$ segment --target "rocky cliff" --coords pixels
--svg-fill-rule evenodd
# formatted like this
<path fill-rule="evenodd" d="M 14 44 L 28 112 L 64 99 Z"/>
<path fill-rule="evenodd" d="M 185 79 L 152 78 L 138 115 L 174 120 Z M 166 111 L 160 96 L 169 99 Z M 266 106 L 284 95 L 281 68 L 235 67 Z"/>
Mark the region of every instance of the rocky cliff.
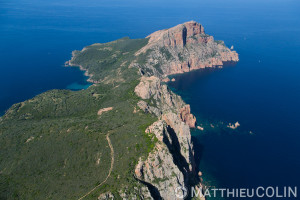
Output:
<path fill-rule="evenodd" d="M 136 177 L 144 183 L 151 186 L 150 190 L 153 198 L 158 199 L 177 199 L 175 191 L 178 188 L 201 185 L 200 178 L 195 170 L 194 152 L 193 145 L 191 138 L 190 128 L 196 128 L 196 119 L 191 113 L 191 109 L 189 105 L 185 104 L 179 96 L 170 91 L 163 81 L 168 80 L 167 76 L 173 74 L 182 73 L 201 68 L 210 67 L 220 67 L 226 62 L 238 62 L 238 53 L 227 48 L 222 41 L 215 41 L 213 37 L 206 34 L 202 25 L 196 22 L 192 21 L 181 24 L 169 29 L 158 31 L 148 36 L 149 40 L 147 45 L 140 49 L 135 55 L 145 57 L 144 63 L 135 63 L 131 64 L 138 67 L 142 76 L 140 82 L 135 89 L 135 93 L 144 100 L 138 102 L 139 108 L 146 112 L 152 113 L 159 117 L 157 121 L 147 128 L 146 133 L 154 133 L 158 140 L 154 151 L 150 153 L 146 160 L 140 159 L 135 171 Z"/>
<path fill-rule="evenodd" d="M 190 132 L 190 127 L 195 127 L 195 118 L 190 112 L 189 106 L 184 103 L 180 97 L 168 89 L 166 85 L 162 84 L 159 78 L 153 76 L 151 77 L 142 77 L 140 83 L 135 89 L 136 94 L 143 99 L 138 104 L 139 107 L 146 112 L 150 112 L 158 116 L 159 119 L 147 128 L 146 132 L 155 134 L 158 141 L 156 144 L 154 151 L 151 152 L 146 160 L 140 159 L 135 171 L 136 177 L 140 180 L 148 185 L 151 185 L 155 190 L 152 189 L 152 193 L 156 199 L 177 199 L 175 189 L 181 187 L 188 187 L 199 183 L 199 178 L 195 172 L 194 152 Z M 155 101 L 155 106 L 150 100 Z"/>
<path fill-rule="evenodd" d="M 124 199 L 162 199 L 171 200 L 178 199 L 176 189 L 188 188 L 191 186 L 201 185 L 200 178 L 197 173 L 194 158 L 194 150 L 190 132 L 190 128 L 195 128 L 196 123 L 196 119 L 190 112 L 190 106 L 184 103 L 181 97 L 172 92 L 158 77 L 152 76 L 150 77 L 142 76 L 139 83 L 135 88 L 135 92 L 142 100 L 138 101 L 137 106 L 142 112 L 150 113 L 158 117 L 158 120 L 148 127 L 145 132 L 148 134 L 154 134 L 157 139 L 154 149 L 150 152 L 147 158 L 140 158 L 134 173 L 136 178 L 143 186 L 139 195 L 126 194 L 125 192 L 119 192 Z M 100 200 L 110 199 L 113 197 L 110 193 L 99 195 Z"/>
<path fill-rule="evenodd" d="M 140 66 L 142 74 L 153 74 L 159 77 L 165 77 L 168 75 L 182 73 L 197 69 L 208 67 L 219 67 L 223 66 L 225 62 L 236 62 L 239 60 L 238 55 L 235 51 L 232 51 L 226 47 L 223 41 L 218 41 L 214 40 L 213 36 L 206 34 L 202 25 L 193 21 L 192 21 L 181 24 L 169 29 L 162 30 L 155 32 L 148 36 L 149 40 L 148 44 L 138 51 L 135 55 L 145 55 L 147 58 L 144 64 Z"/>

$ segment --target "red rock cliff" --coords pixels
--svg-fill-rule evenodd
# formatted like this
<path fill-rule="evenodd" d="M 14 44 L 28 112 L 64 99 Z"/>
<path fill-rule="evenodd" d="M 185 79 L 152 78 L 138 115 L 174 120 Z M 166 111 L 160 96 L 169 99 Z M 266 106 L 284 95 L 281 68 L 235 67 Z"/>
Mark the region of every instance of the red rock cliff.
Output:
<path fill-rule="evenodd" d="M 224 45 L 224 42 L 220 41 L 215 41 L 213 37 L 206 34 L 202 25 L 194 21 L 192 21 L 181 24 L 169 29 L 162 30 L 155 32 L 148 36 L 149 40 L 148 44 L 135 54 L 138 55 L 148 53 L 146 64 L 141 68 L 147 68 L 147 71 L 152 70 L 154 75 L 164 77 L 168 75 L 182 73 L 201 68 L 210 67 L 223 66 L 224 62 L 232 61 L 235 62 L 239 61 L 238 54 L 234 51 L 232 51 Z M 160 70 L 156 70 L 159 66 Z"/>
<path fill-rule="evenodd" d="M 196 117 L 192 114 L 191 113 L 190 109 L 190 105 L 188 105 L 184 106 L 184 107 L 180 109 L 180 114 L 179 112 L 180 119 L 184 122 L 191 128 L 195 128 L 196 126 Z"/>

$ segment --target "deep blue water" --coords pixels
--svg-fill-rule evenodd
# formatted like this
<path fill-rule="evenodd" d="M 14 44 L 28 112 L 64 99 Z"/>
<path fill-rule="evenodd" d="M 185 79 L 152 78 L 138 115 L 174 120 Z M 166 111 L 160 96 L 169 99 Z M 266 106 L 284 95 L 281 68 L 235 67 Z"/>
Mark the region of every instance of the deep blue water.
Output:
<path fill-rule="evenodd" d="M 78 89 L 86 87 L 86 78 L 79 69 L 63 67 L 65 61 L 71 57 L 71 51 L 98 42 L 107 42 L 126 36 L 133 38 L 142 38 L 157 30 L 171 27 L 186 21 L 195 20 L 203 24 L 207 33 L 224 42 L 229 46 L 233 45 L 240 55 L 240 61 L 237 65 L 215 70 L 202 70 L 178 76 L 171 86 L 189 103 L 200 124 L 205 127 L 204 131 L 193 131 L 195 136 L 204 148 L 200 166 L 204 172 L 204 180 L 214 179 L 224 187 L 269 185 L 299 185 L 300 154 L 300 65 L 299 61 L 300 47 L 300 4 L 298 0 L 211 0 L 161 1 L 130 0 L 126 1 L 116 0 L 69 0 L 63 1 L 12 0 L 5 2 L 0 0 L 0 112 L 2 113 L 14 103 L 25 100 L 49 89 Z M 227 129 L 225 124 L 240 121 L 241 126 L 235 132 Z M 212 123 L 216 128 L 209 128 Z"/>

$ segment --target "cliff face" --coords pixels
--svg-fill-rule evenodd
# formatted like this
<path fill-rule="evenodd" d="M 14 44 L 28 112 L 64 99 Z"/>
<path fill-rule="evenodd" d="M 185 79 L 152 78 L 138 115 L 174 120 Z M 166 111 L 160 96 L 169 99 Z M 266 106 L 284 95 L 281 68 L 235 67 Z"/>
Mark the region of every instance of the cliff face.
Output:
<path fill-rule="evenodd" d="M 196 119 L 191 112 L 190 105 L 185 104 L 179 95 L 173 94 L 162 81 L 169 80 L 167 76 L 173 74 L 182 73 L 201 68 L 210 67 L 220 67 L 226 62 L 238 62 L 238 53 L 227 48 L 222 41 L 215 41 L 213 37 L 206 34 L 202 25 L 196 22 L 192 21 L 178 25 L 172 28 L 158 31 L 148 36 L 149 39 L 148 44 L 135 53 L 136 57 L 141 56 L 145 58 L 144 63 L 132 63 L 131 66 L 135 66 L 139 68 L 142 75 L 140 82 L 135 89 L 135 93 L 144 100 L 138 101 L 138 107 L 145 112 L 151 113 L 159 117 L 157 121 L 147 128 L 146 133 L 154 133 L 158 140 L 155 147 L 154 151 L 150 153 L 146 160 L 140 160 L 135 170 L 135 174 L 138 180 L 146 184 L 154 199 L 177 199 L 175 192 L 176 188 L 184 186 L 187 187 L 201 185 L 200 178 L 195 170 L 194 153 L 193 145 L 191 139 L 190 128 L 196 128 Z"/>
<path fill-rule="evenodd" d="M 191 113 L 190 109 L 190 105 L 188 105 L 184 106 L 184 107 L 180 109 L 180 114 L 179 112 L 180 118 L 180 119 L 188 125 L 190 126 L 188 127 L 195 128 L 196 126 L 196 119 Z"/>
<path fill-rule="evenodd" d="M 135 171 L 136 177 L 141 181 L 152 187 L 148 187 L 154 199 L 177 199 L 175 189 L 182 186 L 188 187 L 199 183 L 199 178 L 195 172 L 194 152 L 190 132 L 190 127 L 195 127 L 195 118 L 190 112 L 190 107 L 183 102 L 180 96 L 177 95 L 168 89 L 166 85 L 162 84 L 159 78 L 153 76 L 151 77 L 142 77 L 140 83 L 135 89 L 136 94 L 145 100 L 143 100 L 138 103 L 139 108 L 147 112 L 153 113 L 160 119 L 147 128 L 146 133 L 154 133 L 158 141 L 153 151 L 151 152 L 146 160 L 140 159 Z M 151 101 L 155 101 L 155 105 Z"/>
<path fill-rule="evenodd" d="M 196 118 L 192 115 L 190 110 L 190 106 L 185 104 L 181 97 L 175 94 L 171 91 L 169 89 L 166 84 L 162 84 L 162 82 L 159 78 L 154 76 L 148 77 L 143 76 L 140 82 L 135 89 L 135 93 L 144 100 L 148 100 L 148 103 L 142 100 L 138 102 L 138 106 L 143 110 L 154 114 L 159 117 L 164 116 L 168 113 L 172 112 L 177 114 L 178 118 L 182 121 L 186 123 L 190 128 L 195 128 L 196 124 Z"/>
<path fill-rule="evenodd" d="M 197 69 L 209 67 L 223 66 L 224 62 L 236 62 L 239 60 L 238 55 L 235 51 L 232 51 L 226 47 L 222 41 L 215 41 L 213 37 L 206 34 L 202 25 L 194 21 L 190 21 L 176 26 L 172 28 L 158 31 L 148 36 L 149 40 L 148 44 L 138 51 L 136 55 L 147 54 L 147 60 L 145 64 L 141 66 L 143 73 L 154 74 L 159 77 L 164 77 L 168 75 L 187 72 Z"/>

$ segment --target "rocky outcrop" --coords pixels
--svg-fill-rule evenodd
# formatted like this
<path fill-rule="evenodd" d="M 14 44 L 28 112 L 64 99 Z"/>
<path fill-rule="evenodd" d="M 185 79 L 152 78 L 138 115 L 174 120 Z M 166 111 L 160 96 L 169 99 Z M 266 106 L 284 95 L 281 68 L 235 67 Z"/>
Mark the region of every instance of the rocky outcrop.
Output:
<path fill-rule="evenodd" d="M 101 194 L 98 198 L 98 200 L 113 200 L 114 199 L 114 195 L 110 192 L 106 192 L 108 193 Z"/>
<path fill-rule="evenodd" d="M 175 191 L 176 188 L 184 186 L 188 188 L 190 186 L 198 183 L 199 178 L 195 170 L 194 154 L 193 145 L 191 140 L 190 127 L 195 127 L 196 118 L 190 113 L 190 106 L 185 104 L 179 96 L 170 91 L 166 85 L 161 83 L 159 78 L 153 76 L 149 77 L 142 77 L 140 82 L 135 89 L 136 94 L 144 100 L 138 102 L 139 108 L 146 112 L 150 112 L 156 114 L 160 119 L 147 128 L 146 133 L 153 133 L 158 140 L 154 149 L 145 160 L 140 159 L 135 171 L 136 178 L 148 186 L 154 199 L 177 199 Z"/>
<path fill-rule="evenodd" d="M 123 200 L 132 199 L 140 199 L 149 200 L 153 200 L 153 199 L 147 187 L 140 183 L 136 183 L 138 187 L 134 187 L 129 193 L 128 190 L 126 188 L 119 191 L 119 195 Z M 97 199 L 100 200 L 110 200 L 119 199 L 110 192 L 105 192 L 107 193 L 100 194 Z"/>
<path fill-rule="evenodd" d="M 164 84 L 161 81 L 158 77 L 152 76 L 148 77 L 144 76 L 142 77 L 141 78 L 140 83 L 136 86 L 135 91 L 136 94 L 144 100 L 143 103 L 139 103 L 139 107 L 144 110 L 146 110 L 140 106 L 143 104 L 143 107 L 155 107 L 159 110 L 159 114 L 156 116 L 160 116 L 164 113 L 171 112 L 173 111 L 177 113 L 181 110 L 180 109 L 186 105 L 181 98 L 181 97 L 175 94 Z"/>
<path fill-rule="evenodd" d="M 136 53 L 137 57 L 139 55 L 146 54 L 147 58 L 146 64 L 139 66 L 145 74 L 153 74 L 159 77 L 164 78 L 168 75 L 182 73 L 197 69 L 208 67 L 215 67 L 222 66 L 226 62 L 236 62 L 239 60 L 238 55 L 235 51 L 232 51 L 224 45 L 224 42 L 220 41 L 215 41 L 213 37 L 206 34 L 202 25 L 193 21 L 192 21 L 181 24 L 169 29 L 162 30 L 155 32 L 148 36 L 149 40 L 148 44 Z"/>
<path fill-rule="evenodd" d="M 126 188 L 120 191 L 119 192 L 120 198 L 124 200 L 135 199 L 153 200 L 153 198 L 147 186 L 146 186 L 142 183 L 137 183 L 137 186 L 139 187 L 134 187 L 133 192 L 132 190 L 130 191 L 127 189 Z M 119 198 L 114 198 L 117 199 Z"/>
<path fill-rule="evenodd" d="M 180 119 L 188 125 L 190 126 L 188 127 L 195 128 L 196 126 L 196 119 L 194 115 L 192 113 L 191 115 L 190 109 L 190 105 L 188 105 L 184 106 L 184 107 L 180 109 L 180 111 L 179 116 L 180 114 Z"/>
<path fill-rule="evenodd" d="M 135 93 L 140 97 L 143 99 L 148 99 L 152 96 L 156 94 L 155 98 L 157 99 L 157 91 L 161 86 L 160 81 L 157 77 L 153 76 L 149 77 L 142 77 L 140 82 L 135 89 Z"/>
<path fill-rule="evenodd" d="M 202 42 L 209 42 L 213 40 L 212 36 L 207 37 L 205 34 L 204 29 L 202 25 L 196 22 L 192 21 L 181 24 L 180 24 L 176 26 L 169 29 L 161 30 L 155 32 L 146 37 L 150 38 L 149 39 L 149 41 L 148 45 L 141 49 L 138 53 L 144 52 L 149 49 L 150 49 L 155 46 L 160 45 L 158 46 L 173 47 L 184 47 L 189 44 L 193 43 Z"/>
<path fill-rule="evenodd" d="M 227 126 L 227 127 L 232 129 L 236 129 L 241 125 L 239 124 L 241 123 L 237 122 L 233 124 L 229 123 Z"/>
<path fill-rule="evenodd" d="M 185 135 L 180 136 L 174 129 L 163 120 L 159 120 L 147 129 L 148 132 L 154 133 L 159 140 L 156 144 L 154 151 L 149 154 L 148 158 L 144 161 L 140 160 L 137 166 L 135 171 L 136 177 L 144 182 L 153 186 L 156 190 L 156 195 L 164 199 L 177 199 L 176 196 L 175 189 L 182 186 L 189 187 L 189 176 L 191 176 L 193 166 L 191 165 L 189 160 L 194 156 L 190 154 L 189 150 L 191 149 L 189 137 L 184 137 L 189 135 L 189 129 L 187 125 L 181 123 L 181 126 L 186 126 L 186 132 L 181 132 Z M 187 145 L 188 149 L 184 149 Z"/>

